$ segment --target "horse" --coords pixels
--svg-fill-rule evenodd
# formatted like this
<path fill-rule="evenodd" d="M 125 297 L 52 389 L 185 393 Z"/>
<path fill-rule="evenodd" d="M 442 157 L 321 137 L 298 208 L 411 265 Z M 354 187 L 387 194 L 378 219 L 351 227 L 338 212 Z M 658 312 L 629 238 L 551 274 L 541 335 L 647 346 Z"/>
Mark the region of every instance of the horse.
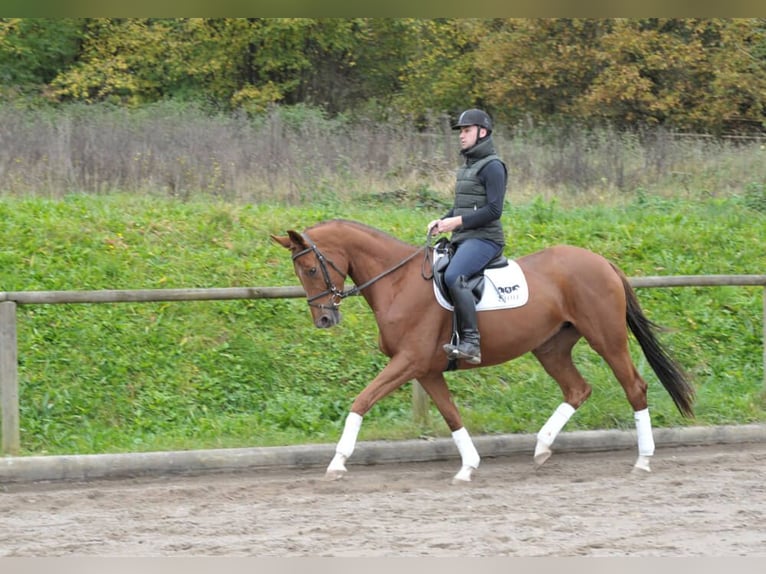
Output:
<path fill-rule="evenodd" d="M 531 352 L 560 387 L 564 399 L 537 433 L 533 461 L 540 466 L 551 456 L 554 440 L 577 409 L 590 397 L 592 389 L 573 363 L 571 350 L 582 337 L 603 358 L 622 387 L 634 414 L 638 453 L 633 472 L 651 471 L 650 463 L 655 447 L 647 399 L 647 385 L 630 358 L 627 329 L 632 332 L 654 372 L 684 417 L 693 417 L 694 391 L 679 365 L 672 359 L 654 334 L 660 327 L 646 317 L 625 274 L 603 256 L 578 246 L 554 245 L 516 259 L 528 283 L 528 301 L 518 308 L 478 311 L 481 363 L 476 366 L 461 360 L 454 366 L 458 370 L 497 365 Z M 391 359 L 353 400 L 333 457 L 324 474 L 329 479 L 341 478 L 347 473 L 346 462 L 354 451 L 363 418 L 376 403 L 411 380 L 417 380 L 433 402 L 449 428 L 461 459 L 461 467 L 451 480 L 455 484 L 471 482 L 481 460 L 451 395 L 444 376 L 449 364 L 442 346 L 451 340 L 453 328 L 452 312 L 438 304 L 433 287 L 433 249 L 429 235 L 424 245 L 414 246 L 364 223 L 335 218 L 315 224 L 301 233 L 288 229 L 285 236 L 269 235 L 275 242 L 290 251 L 295 272 L 304 289 L 315 327 L 330 328 L 341 322 L 340 305 L 347 296 L 362 295 L 374 313 L 379 332 L 379 349 Z M 355 284 L 351 289 L 343 289 L 347 277 Z"/>

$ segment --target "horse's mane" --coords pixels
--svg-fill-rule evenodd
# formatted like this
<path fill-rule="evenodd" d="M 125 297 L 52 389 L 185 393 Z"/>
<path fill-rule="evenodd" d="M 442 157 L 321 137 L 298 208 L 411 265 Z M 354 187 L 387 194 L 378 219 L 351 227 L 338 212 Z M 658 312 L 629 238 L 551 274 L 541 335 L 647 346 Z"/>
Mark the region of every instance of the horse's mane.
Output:
<path fill-rule="evenodd" d="M 414 246 L 386 232 L 366 224 L 356 221 L 339 218 L 327 220 L 318 223 L 308 228 L 306 231 L 309 232 L 314 229 L 335 224 L 341 226 L 352 227 L 377 238 L 394 241 L 402 245 L 410 247 L 414 247 Z"/>

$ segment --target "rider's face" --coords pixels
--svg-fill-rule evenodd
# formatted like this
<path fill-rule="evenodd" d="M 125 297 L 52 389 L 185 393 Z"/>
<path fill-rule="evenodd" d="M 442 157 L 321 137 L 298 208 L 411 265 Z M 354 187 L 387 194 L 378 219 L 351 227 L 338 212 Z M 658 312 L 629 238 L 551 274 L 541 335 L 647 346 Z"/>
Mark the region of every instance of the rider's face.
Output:
<path fill-rule="evenodd" d="M 467 149 L 475 145 L 479 137 L 486 135 L 486 129 L 475 125 L 471 126 L 461 126 L 459 136 L 461 149 Z"/>

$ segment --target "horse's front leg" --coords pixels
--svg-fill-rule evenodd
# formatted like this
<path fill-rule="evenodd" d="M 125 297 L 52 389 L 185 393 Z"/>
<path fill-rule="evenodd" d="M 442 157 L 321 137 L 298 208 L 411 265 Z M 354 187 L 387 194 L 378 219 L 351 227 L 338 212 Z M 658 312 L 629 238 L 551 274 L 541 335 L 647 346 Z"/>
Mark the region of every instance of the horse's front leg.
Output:
<path fill-rule="evenodd" d="M 335 454 L 327 468 L 326 473 L 326 477 L 333 480 L 338 479 L 343 477 L 347 471 L 345 464 L 348 458 L 350 457 L 354 450 L 363 419 L 362 415 L 352 411 L 347 416 L 343 432 L 340 439 L 337 444 Z"/>
<path fill-rule="evenodd" d="M 467 430 L 463 425 L 461 417 L 452 397 L 442 373 L 438 373 L 418 378 L 421 385 L 432 399 L 452 432 L 452 436 L 461 457 L 461 468 L 453 478 L 453 484 L 470 482 L 474 473 L 478 468 L 480 463 L 480 457 Z"/>
<path fill-rule="evenodd" d="M 412 367 L 413 361 L 412 357 L 398 355 L 393 357 L 389 363 L 365 388 L 355 399 L 351 407 L 351 411 L 347 417 L 342 435 L 336 447 L 336 452 L 326 471 L 326 477 L 330 479 L 342 478 L 347 471 L 345 464 L 354 451 L 364 415 L 370 410 L 375 403 L 395 390 L 415 376 Z"/>

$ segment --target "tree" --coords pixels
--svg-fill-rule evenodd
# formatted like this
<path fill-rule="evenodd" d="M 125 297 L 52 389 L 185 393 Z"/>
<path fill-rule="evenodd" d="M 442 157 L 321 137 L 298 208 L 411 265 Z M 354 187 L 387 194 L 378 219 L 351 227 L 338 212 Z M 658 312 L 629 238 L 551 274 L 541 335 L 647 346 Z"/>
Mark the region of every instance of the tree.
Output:
<path fill-rule="evenodd" d="M 640 125 L 662 125 L 675 128 L 721 132 L 729 128 L 763 128 L 765 118 L 766 86 L 764 21 L 756 19 L 512 19 L 504 21 L 492 34 L 483 39 L 474 56 L 476 67 L 480 69 L 487 101 L 504 121 L 512 123 L 526 117 L 541 122 L 609 123 L 621 128 Z"/>
<path fill-rule="evenodd" d="M 259 113 L 274 104 L 309 104 L 334 115 L 360 110 L 376 112 L 378 118 L 405 116 L 416 125 L 429 126 L 433 117 L 475 106 L 487 109 L 499 123 L 512 124 L 522 121 L 593 124 L 605 122 L 623 129 L 645 124 L 714 132 L 763 129 L 766 118 L 766 19 L 569 19 L 257 18 L 143 18 L 13 19 L 0 19 L 0 77 L 4 93 L 46 94 L 52 101 L 107 101 L 122 105 L 139 105 L 164 99 L 196 100 L 223 109 Z"/>
<path fill-rule="evenodd" d="M 718 42 L 721 48 L 711 52 L 709 66 L 712 71 L 711 89 L 702 92 L 705 98 L 700 104 L 706 112 L 704 122 L 713 131 L 760 131 L 766 128 L 766 19 L 756 19 L 742 20 L 724 20 L 720 26 Z"/>
<path fill-rule="evenodd" d="M 110 100 L 127 104 L 139 104 L 164 98 L 198 99 L 213 102 L 227 109 L 240 108 L 255 112 L 263 110 L 271 103 L 312 103 L 340 111 L 349 102 L 342 96 L 348 93 L 354 74 L 354 61 L 361 21 L 352 19 L 262 18 L 187 18 L 183 19 L 90 19 L 86 21 L 85 41 L 77 63 L 58 75 L 52 83 L 58 98 L 91 101 Z"/>
<path fill-rule="evenodd" d="M 356 81 L 354 55 L 359 44 L 358 37 L 365 24 L 359 19 L 330 19 L 283 18 L 279 19 L 252 19 L 250 23 L 246 81 L 241 85 L 247 90 L 254 90 L 263 85 L 274 86 L 278 101 L 288 104 L 304 103 L 322 106 L 336 114 L 349 105 L 349 94 L 354 94 Z"/>
<path fill-rule="evenodd" d="M 404 22 L 401 41 L 408 49 L 408 58 L 401 70 L 401 92 L 395 99 L 398 109 L 417 117 L 434 113 L 449 112 L 456 113 L 463 109 L 480 103 L 484 95 L 480 78 L 481 70 L 477 67 L 474 55 L 483 35 L 488 34 L 492 20 L 472 19 L 436 19 L 432 20 L 410 19 Z"/>
<path fill-rule="evenodd" d="M 82 49 L 75 64 L 61 72 L 51 83 L 54 97 L 90 102 L 106 100 L 127 104 L 140 104 L 158 99 L 167 93 L 168 87 L 178 83 L 183 74 L 177 64 L 183 53 L 180 49 L 177 32 L 182 26 L 182 22 L 166 19 L 85 19 Z"/>
<path fill-rule="evenodd" d="M 608 20 L 568 19 L 507 19 L 483 39 L 475 55 L 476 66 L 479 70 L 487 103 L 497 111 L 498 118 L 509 124 L 528 118 L 540 122 L 548 122 L 554 119 L 577 120 L 577 104 L 597 76 L 602 66 L 598 59 L 597 47 L 602 36 L 609 33 L 612 23 Z"/>
<path fill-rule="evenodd" d="M 639 124 L 664 125 L 685 129 L 720 132 L 727 127 L 749 123 L 763 125 L 766 97 L 765 60 L 754 55 L 753 46 L 763 43 L 763 30 L 758 31 L 754 20 L 689 19 L 616 20 L 611 32 L 602 37 L 598 50 L 599 74 L 580 101 L 579 112 L 586 116 L 603 118 L 622 126 Z"/>
<path fill-rule="evenodd" d="M 74 18 L 44 19 L 0 18 L 0 85 L 20 89 L 39 89 L 52 81 L 59 72 L 74 61 L 79 51 L 82 34 L 82 21 Z"/>

